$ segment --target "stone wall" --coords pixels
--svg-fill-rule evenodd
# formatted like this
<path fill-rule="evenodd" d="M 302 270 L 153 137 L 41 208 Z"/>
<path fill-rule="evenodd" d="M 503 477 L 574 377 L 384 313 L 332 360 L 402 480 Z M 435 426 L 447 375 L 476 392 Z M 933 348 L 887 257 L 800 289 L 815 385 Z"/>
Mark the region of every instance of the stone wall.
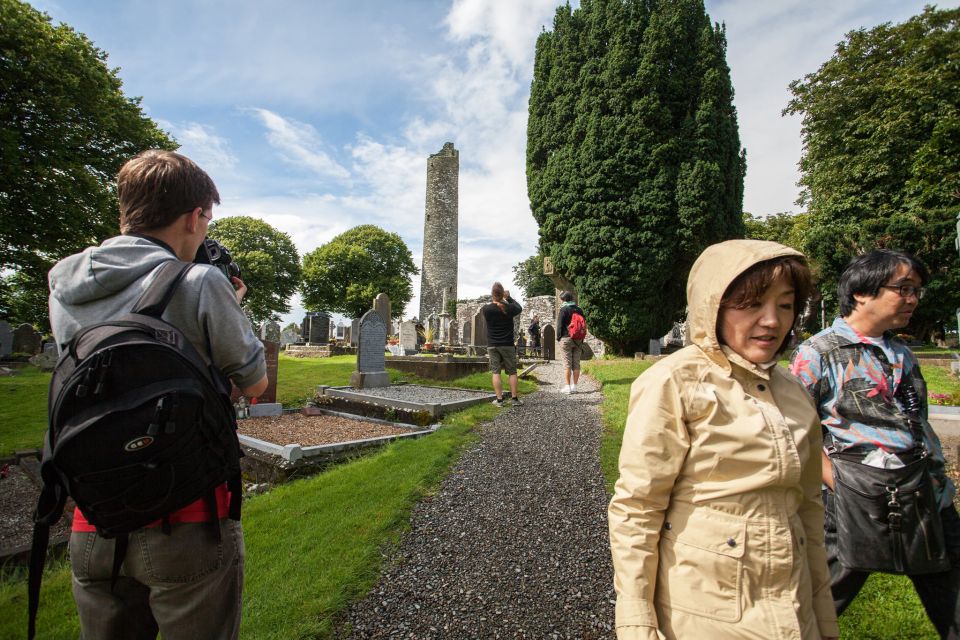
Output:
<path fill-rule="evenodd" d="M 441 314 L 444 297 L 450 300 L 457 300 L 458 243 L 458 193 L 459 151 L 455 149 L 452 142 L 447 142 L 439 152 L 430 156 L 427 163 L 426 195 L 419 317 L 422 321 L 430 316 Z"/>

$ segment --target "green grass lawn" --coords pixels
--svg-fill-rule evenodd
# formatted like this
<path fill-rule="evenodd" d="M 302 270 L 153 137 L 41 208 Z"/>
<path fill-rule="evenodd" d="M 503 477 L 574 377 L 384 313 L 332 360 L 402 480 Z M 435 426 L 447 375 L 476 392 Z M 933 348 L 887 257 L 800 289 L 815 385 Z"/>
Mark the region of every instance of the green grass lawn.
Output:
<path fill-rule="evenodd" d="M 17 375 L 0 378 L 0 456 L 7 456 L 17 450 L 41 448 L 47 425 L 47 396 L 51 374 L 42 372 L 33 366 L 28 366 L 17 370 Z"/>
<path fill-rule="evenodd" d="M 242 637 L 255 639 L 324 638 L 333 636 L 349 603 L 365 594 L 378 576 L 384 549 L 396 542 L 407 524 L 410 509 L 423 496 L 433 492 L 462 447 L 472 439 L 472 427 L 479 422 L 492 419 L 500 410 L 486 403 L 446 417 L 436 434 L 390 444 L 375 454 L 336 466 L 321 474 L 281 485 L 268 493 L 245 500 L 243 520 L 247 553 Z M 356 364 L 353 356 L 318 359 L 280 358 L 278 398 L 286 404 L 301 404 L 318 384 L 346 385 Z M 45 576 L 38 624 L 41 638 L 78 637 L 78 627 L 71 594 L 69 567 L 62 561 L 52 561 Z M 26 625 L 25 580 L 21 571 L 8 571 L 0 581 L 0 637 L 22 637 Z M 37 404 L 44 412 L 47 375 L 34 370 L 23 377 L 2 379 L 0 391 L 12 398 L 11 381 L 19 378 L 16 405 Z M 491 389 L 490 374 L 480 373 L 442 384 L 453 387 Z M 393 371 L 390 379 L 427 384 L 440 384 Z M 521 381 L 521 394 L 536 389 L 533 381 Z M 44 427 L 42 423 L 33 437 L 39 441 Z M 29 436 L 23 446 L 36 446 Z"/>
<path fill-rule="evenodd" d="M 901 576 L 874 574 L 869 580 L 850 608 L 840 617 L 841 638 L 888 640 L 938 638 L 935 630 L 927 618 L 908 578 Z M 584 362 L 584 371 L 603 383 L 604 400 L 601 407 L 605 430 L 601 447 L 601 465 L 608 489 L 611 493 L 618 474 L 618 459 L 629 398 L 630 384 L 652 363 L 644 361 L 614 359 Z M 923 373 L 929 379 L 926 366 Z"/>

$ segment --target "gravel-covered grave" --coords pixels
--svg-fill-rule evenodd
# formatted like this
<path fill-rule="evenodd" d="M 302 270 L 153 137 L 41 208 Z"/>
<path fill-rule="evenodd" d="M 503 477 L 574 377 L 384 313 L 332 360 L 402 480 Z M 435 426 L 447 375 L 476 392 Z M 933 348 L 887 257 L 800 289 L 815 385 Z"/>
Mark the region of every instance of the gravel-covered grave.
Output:
<path fill-rule="evenodd" d="M 613 577 L 607 536 L 606 515 L 607 497 L 597 455 L 602 429 L 597 406 L 602 398 L 592 380 L 581 379 L 581 394 L 559 394 L 561 366 L 556 362 L 536 370 L 542 389 L 525 397 L 523 406 L 503 408 L 495 420 L 479 427 L 479 441 L 464 452 L 437 492 L 415 506 L 407 534 L 385 560 L 385 569 L 368 596 L 350 609 L 348 621 L 354 638 L 613 638 L 614 605 Z"/>
<path fill-rule="evenodd" d="M 238 430 L 240 434 L 280 445 L 297 444 L 304 446 L 314 446 L 411 433 L 410 429 L 385 424 L 330 415 L 308 416 L 296 413 L 273 417 L 248 418 L 239 421 Z"/>

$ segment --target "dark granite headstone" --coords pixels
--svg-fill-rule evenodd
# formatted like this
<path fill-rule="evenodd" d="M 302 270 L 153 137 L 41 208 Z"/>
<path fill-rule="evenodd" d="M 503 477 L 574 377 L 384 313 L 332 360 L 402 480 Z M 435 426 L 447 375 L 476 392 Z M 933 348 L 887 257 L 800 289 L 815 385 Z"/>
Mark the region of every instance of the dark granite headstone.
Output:
<path fill-rule="evenodd" d="M 552 324 L 546 324 L 542 329 L 542 348 L 543 358 L 547 360 L 554 360 L 556 352 L 556 333 Z"/>
<path fill-rule="evenodd" d="M 13 330 L 10 324 L 6 321 L 0 320 L 0 358 L 8 356 L 12 353 L 13 339 Z"/>
<path fill-rule="evenodd" d="M 42 342 L 42 337 L 31 325 L 24 323 L 16 328 L 13 333 L 12 348 L 12 352 L 17 353 L 25 353 L 31 355 L 40 354 Z"/>
<path fill-rule="evenodd" d="M 357 370 L 351 375 L 351 386 L 362 389 L 389 386 L 389 375 L 385 369 L 385 357 L 386 327 L 379 313 L 375 310 L 369 310 L 360 320 L 358 343 Z"/>

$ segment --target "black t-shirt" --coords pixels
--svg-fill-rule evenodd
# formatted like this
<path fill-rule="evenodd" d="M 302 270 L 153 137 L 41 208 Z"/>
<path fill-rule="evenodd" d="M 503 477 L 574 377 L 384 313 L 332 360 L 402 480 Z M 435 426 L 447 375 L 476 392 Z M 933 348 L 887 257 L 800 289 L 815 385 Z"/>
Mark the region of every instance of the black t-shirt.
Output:
<path fill-rule="evenodd" d="M 505 300 L 505 309 L 501 310 L 497 304 L 492 302 L 481 308 L 487 327 L 487 346 L 514 346 L 514 327 L 513 318 L 521 313 L 522 307 L 510 297 Z"/>
<path fill-rule="evenodd" d="M 564 304 L 561 308 L 558 317 L 558 324 L 557 341 L 564 337 L 569 337 L 568 327 L 572 316 L 574 312 L 584 315 L 582 309 L 576 304 L 570 305 Z"/>

